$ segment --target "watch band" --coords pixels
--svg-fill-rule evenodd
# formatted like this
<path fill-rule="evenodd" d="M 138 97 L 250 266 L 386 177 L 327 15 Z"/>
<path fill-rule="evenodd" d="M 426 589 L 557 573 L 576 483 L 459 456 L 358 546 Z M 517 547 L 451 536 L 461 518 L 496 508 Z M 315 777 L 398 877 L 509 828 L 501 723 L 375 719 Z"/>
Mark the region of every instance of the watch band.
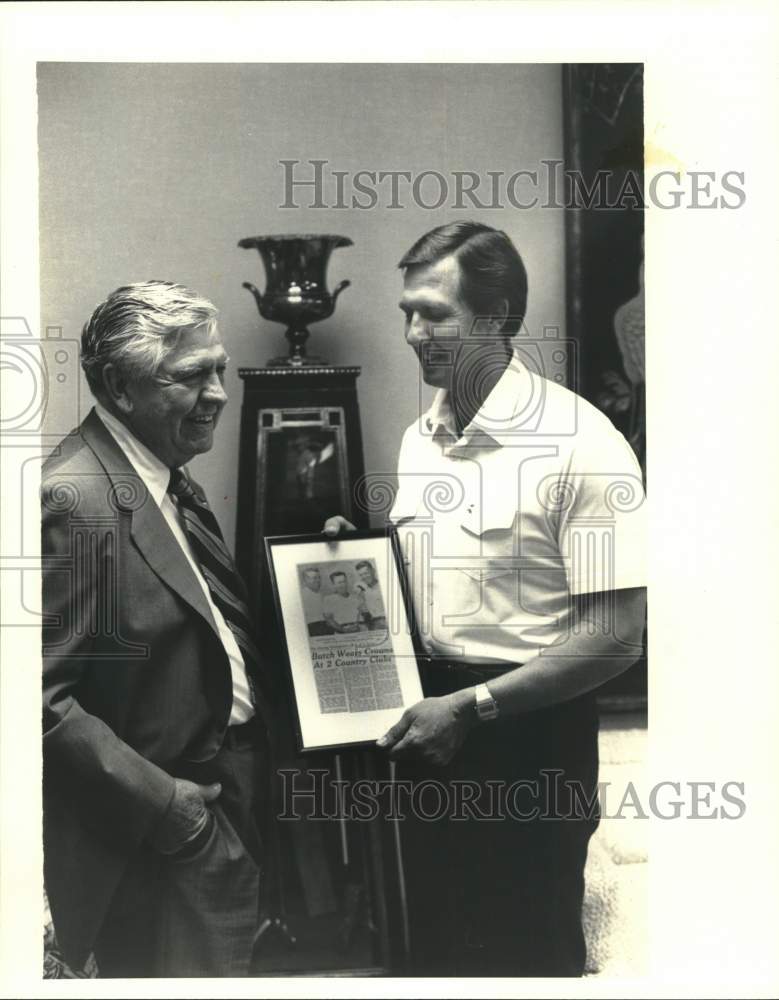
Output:
<path fill-rule="evenodd" d="M 498 704 L 490 693 L 489 689 L 484 682 L 475 686 L 474 690 L 475 696 L 475 705 L 477 717 L 481 721 L 487 721 L 494 720 L 499 714 Z"/>

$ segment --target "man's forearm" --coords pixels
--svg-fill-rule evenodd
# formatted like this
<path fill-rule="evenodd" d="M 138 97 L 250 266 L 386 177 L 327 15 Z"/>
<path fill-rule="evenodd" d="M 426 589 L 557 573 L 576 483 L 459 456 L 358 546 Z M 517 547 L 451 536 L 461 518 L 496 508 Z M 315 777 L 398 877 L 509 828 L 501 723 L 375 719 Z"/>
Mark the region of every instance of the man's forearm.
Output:
<path fill-rule="evenodd" d="M 614 643 L 600 637 L 585 637 L 578 643 L 571 643 L 571 648 L 551 655 L 547 653 L 540 654 L 524 665 L 489 682 L 488 687 L 498 706 L 501 715 L 511 715 L 542 708 L 572 699 L 603 684 L 632 665 L 638 657 L 638 653 L 615 653 Z"/>
<path fill-rule="evenodd" d="M 589 604 L 586 611 L 575 616 L 574 625 L 563 642 L 550 647 L 523 665 L 488 682 L 489 691 L 497 703 L 500 715 L 512 715 L 547 707 L 576 697 L 598 687 L 630 667 L 640 656 L 645 608 L 644 591 L 617 592 L 613 597 L 612 614 L 608 612 L 609 596 L 598 597 Z M 472 689 L 459 693 L 459 708 L 464 708 L 473 700 Z"/>

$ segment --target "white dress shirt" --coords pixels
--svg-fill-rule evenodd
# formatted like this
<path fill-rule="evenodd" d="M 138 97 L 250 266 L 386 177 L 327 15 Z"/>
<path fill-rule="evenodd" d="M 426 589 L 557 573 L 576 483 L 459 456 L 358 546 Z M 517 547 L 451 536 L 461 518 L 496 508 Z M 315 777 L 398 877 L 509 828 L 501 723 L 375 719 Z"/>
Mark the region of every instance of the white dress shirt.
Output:
<path fill-rule="evenodd" d="M 429 411 L 407 429 L 401 447 L 398 470 L 398 493 L 390 517 L 397 526 L 408 566 L 418 623 L 428 652 L 463 660 L 523 663 L 563 636 L 572 595 L 644 586 L 645 501 L 640 468 L 630 446 L 605 415 L 581 397 L 531 371 L 515 356 L 463 434 L 458 435 L 447 392 L 440 389 Z"/>
<path fill-rule="evenodd" d="M 168 492 L 171 470 L 131 433 L 127 427 L 111 414 L 100 404 L 96 402 L 95 407 L 97 414 L 133 467 L 157 505 L 189 563 L 208 603 L 229 660 L 232 679 L 233 699 L 229 725 L 237 725 L 247 722 L 254 714 L 244 660 L 233 634 L 213 600 L 198 562 L 193 553 L 180 519 L 176 504 Z"/>
<path fill-rule="evenodd" d="M 378 582 L 369 587 L 366 583 L 358 582 L 355 588 L 365 602 L 365 610 L 370 614 L 372 618 L 379 617 L 385 617 L 386 613 L 382 598 L 381 588 Z"/>
<path fill-rule="evenodd" d="M 323 607 L 325 614 L 331 615 L 337 625 L 344 625 L 358 623 L 360 619 L 360 609 L 358 599 L 352 594 L 345 596 L 337 592 L 325 596 L 323 600 Z"/>

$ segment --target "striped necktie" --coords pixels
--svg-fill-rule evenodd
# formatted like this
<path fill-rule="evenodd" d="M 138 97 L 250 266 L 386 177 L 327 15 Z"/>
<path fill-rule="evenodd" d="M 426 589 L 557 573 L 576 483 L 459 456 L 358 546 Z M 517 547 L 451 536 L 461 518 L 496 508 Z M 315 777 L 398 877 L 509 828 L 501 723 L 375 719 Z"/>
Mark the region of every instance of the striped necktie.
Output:
<path fill-rule="evenodd" d="M 258 706 L 255 685 L 260 679 L 260 655 L 253 638 L 244 585 L 225 542 L 217 521 L 204 496 L 197 493 L 185 473 L 180 469 L 173 469 L 167 491 L 176 499 L 183 527 L 202 572 L 213 601 L 233 634 L 244 660 L 253 703 L 262 710 L 265 706 Z"/>

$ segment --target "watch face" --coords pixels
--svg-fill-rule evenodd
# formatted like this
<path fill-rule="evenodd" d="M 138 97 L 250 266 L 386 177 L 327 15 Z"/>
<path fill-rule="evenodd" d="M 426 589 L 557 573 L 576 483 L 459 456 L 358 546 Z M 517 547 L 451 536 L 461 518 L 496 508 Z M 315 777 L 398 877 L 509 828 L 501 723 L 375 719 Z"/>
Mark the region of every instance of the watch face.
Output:
<path fill-rule="evenodd" d="M 498 706 L 485 684 L 481 685 L 477 688 L 476 695 L 476 708 L 478 717 L 482 720 L 489 720 L 495 718 L 498 714 Z"/>

